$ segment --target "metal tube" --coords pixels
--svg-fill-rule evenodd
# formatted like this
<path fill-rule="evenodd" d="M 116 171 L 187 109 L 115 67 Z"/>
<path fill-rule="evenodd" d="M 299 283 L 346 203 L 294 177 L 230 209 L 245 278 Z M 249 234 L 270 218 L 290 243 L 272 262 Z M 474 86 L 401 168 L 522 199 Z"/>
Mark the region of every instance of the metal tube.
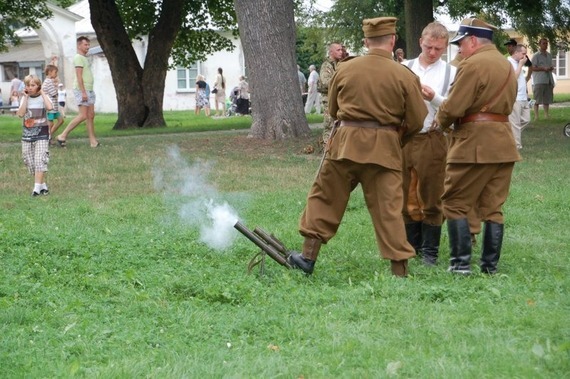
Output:
<path fill-rule="evenodd" d="M 284 257 L 280 255 L 278 251 L 273 247 L 266 243 L 259 237 L 253 233 L 244 225 L 239 221 L 237 221 L 234 227 L 256 245 L 269 255 L 269 256 L 280 264 L 288 268 L 292 268 L 291 267 Z"/>

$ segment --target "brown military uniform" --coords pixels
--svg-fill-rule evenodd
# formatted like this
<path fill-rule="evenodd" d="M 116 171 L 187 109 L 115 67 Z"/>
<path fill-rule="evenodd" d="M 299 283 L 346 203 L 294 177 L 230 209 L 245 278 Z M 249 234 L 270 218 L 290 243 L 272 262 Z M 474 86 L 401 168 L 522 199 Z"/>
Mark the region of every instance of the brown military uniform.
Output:
<path fill-rule="evenodd" d="M 321 106 L 324 118 L 323 123 L 324 130 L 322 136 L 323 143 L 327 142 L 330 135 L 334 120 L 331 116 L 328 110 L 329 105 L 328 96 L 328 90 L 330 82 L 335 72 L 336 72 L 337 62 L 328 58 L 322 63 L 319 75 L 319 77 L 317 84 L 317 89 L 321 96 Z"/>
<path fill-rule="evenodd" d="M 361 184 L 367 206 L 371 215 L 380 252 L 384 258 L 399 261 L 414 257 L 414 248 L 407 242 L 401 211 L 403 202 L 402 187 L 402 142 L 397 130 L 403 122 L 410 127 L 403 133 L 405 140 L 421 129 L 427 111 L 421 95 L 419 79 L 406 67 L 394 61 L 389 52 L 379 49 L 370 49 L 368 55 L 345 60 L 338 66 L 329 88 L 329 111 L 331 116 L 347 124 L 340 126 L 331 138 L 329 153 L 308 195 L 307 204 L 300 221 L 300 233 L 305 237 L 317 239 L 325 243 L 336 234 L 347 205 L 351 192 L 357 184 Z"/>
<path fill-rule="evenodd" d="M 479 203 L 479 215 L 483 221 L 503 223 L 502 205 L 506 200 L 514 163 L 521 160 L 514 139 L 509 121 L 481 121 L 462 123 L 458 122 L 449 137 L 450 142 L 447 160 L 445 187 L 443 198 L 444 217 L 451 220 L 465 218 L 471 209 Z M 480 112 L 485 105 L 492 103 L 492 106 L 484 112 L 508 116 L 511 112 L 516 96 L 517 85 L 512 68 L 492 44 L 483 47 L 462 62 L 448 97 L 440 106 L 437 118 L 439 124 L 446 128 L 457 120 Z M 497 95 L 498 88 L 502 88 L 501 92 Z"/>

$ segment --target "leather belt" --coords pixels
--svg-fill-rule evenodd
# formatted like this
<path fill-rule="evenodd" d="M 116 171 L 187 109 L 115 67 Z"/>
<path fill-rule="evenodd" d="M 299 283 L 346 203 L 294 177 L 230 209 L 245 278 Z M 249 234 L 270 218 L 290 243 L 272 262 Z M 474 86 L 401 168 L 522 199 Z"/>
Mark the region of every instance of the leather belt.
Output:
<path fill-rule="evenodd" d="M 398 126 L 388 125 L 382 125 L 376 121 L 365 121 L 341 120 L 340 122 L 340 126 L 357 127 L 370 128 L 383 129 L 387 129 L 395 131 L 398 131 Z"/>
<path fill-rule="evenodd" d="M 468 115 L 459 119 L 459 125 L 471 122 L 479 122 L 483 121 L 498 122 L 508 122 L 509 120 L 507 115 L 500 114 L 494 113 L 478 112 L 480 113 L 476 113 Z"/>

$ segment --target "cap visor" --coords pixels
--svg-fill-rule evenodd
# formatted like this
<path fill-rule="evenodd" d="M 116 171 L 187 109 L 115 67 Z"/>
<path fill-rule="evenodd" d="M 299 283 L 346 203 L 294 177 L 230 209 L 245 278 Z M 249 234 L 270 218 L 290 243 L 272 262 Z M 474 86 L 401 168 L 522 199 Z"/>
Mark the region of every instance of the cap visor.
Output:
<path fill-rule="evenodd" d="M 467 34 L 463 34 L 459 35 L 458 33 L 450 42 L 452 44 L 458 44 L 458 42 L 467 36 Z"/>

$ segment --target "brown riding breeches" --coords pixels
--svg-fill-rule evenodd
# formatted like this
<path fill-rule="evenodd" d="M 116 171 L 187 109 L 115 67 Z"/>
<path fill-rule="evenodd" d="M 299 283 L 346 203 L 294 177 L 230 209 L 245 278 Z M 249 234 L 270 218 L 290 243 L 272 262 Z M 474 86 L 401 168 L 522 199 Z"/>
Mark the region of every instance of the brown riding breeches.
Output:
<path fill-rule="evenodd" d="M 412 258 L 415 254 L 412 246 L 407 242 L 404 223 L 401 214 L 403 202 L 402 187 L 402 175 L 400 171 L 392 170 L 373 164 L 361 164 L 346 160 L 334 161 L 326 158 L 318 176 L 312 186 L 307 198 L 307 203 L 300 220 L 300 234 L 305 237 L 314 238 L 326 243 L 336 234 L 347 206 L 351 192 L 359 182 L 362 187 L 365 201 L 373 223 L 378 246 L 384 259 L 399 260 Z"/>
<path fill-rule="evenodd" d="M 403 213 L 405 223 L 410 223 L 418 220 L 413 220 L 410 216 L 410 210 L 408 206 L 408 197 L 410 192 L 411 176 L 412 168 L 417 174 L 417 186 L 411 190 L 416 190 L 418 198 L 422 204 L 423 222 L 427 224 L 439 226 L 443 222 L 441 197 L 443 193 L 445 174 L 445 164 L 447 152 L 447 139 L 442 133 L 432 132 L 434 133 L 419 134 L 415 135 L 403 148 L 404 163 L 403 174 L 404 202 Z"/>
<path fill-rule="evenodd" d="M 443 204 L 443 211 L 446 218 L 452 220 L 467 218 L 472 208 L 478 206 L 478 215 L 483 222 L 489 221 L 500 224 L 504 223 L 502 207 L 508 196 L 512 173 L 514 168 L 514 162 L 506 163 L 481 164 L 467 163 L 448 163 L 446 169 L 446 176 L 444 185 Z"/>

